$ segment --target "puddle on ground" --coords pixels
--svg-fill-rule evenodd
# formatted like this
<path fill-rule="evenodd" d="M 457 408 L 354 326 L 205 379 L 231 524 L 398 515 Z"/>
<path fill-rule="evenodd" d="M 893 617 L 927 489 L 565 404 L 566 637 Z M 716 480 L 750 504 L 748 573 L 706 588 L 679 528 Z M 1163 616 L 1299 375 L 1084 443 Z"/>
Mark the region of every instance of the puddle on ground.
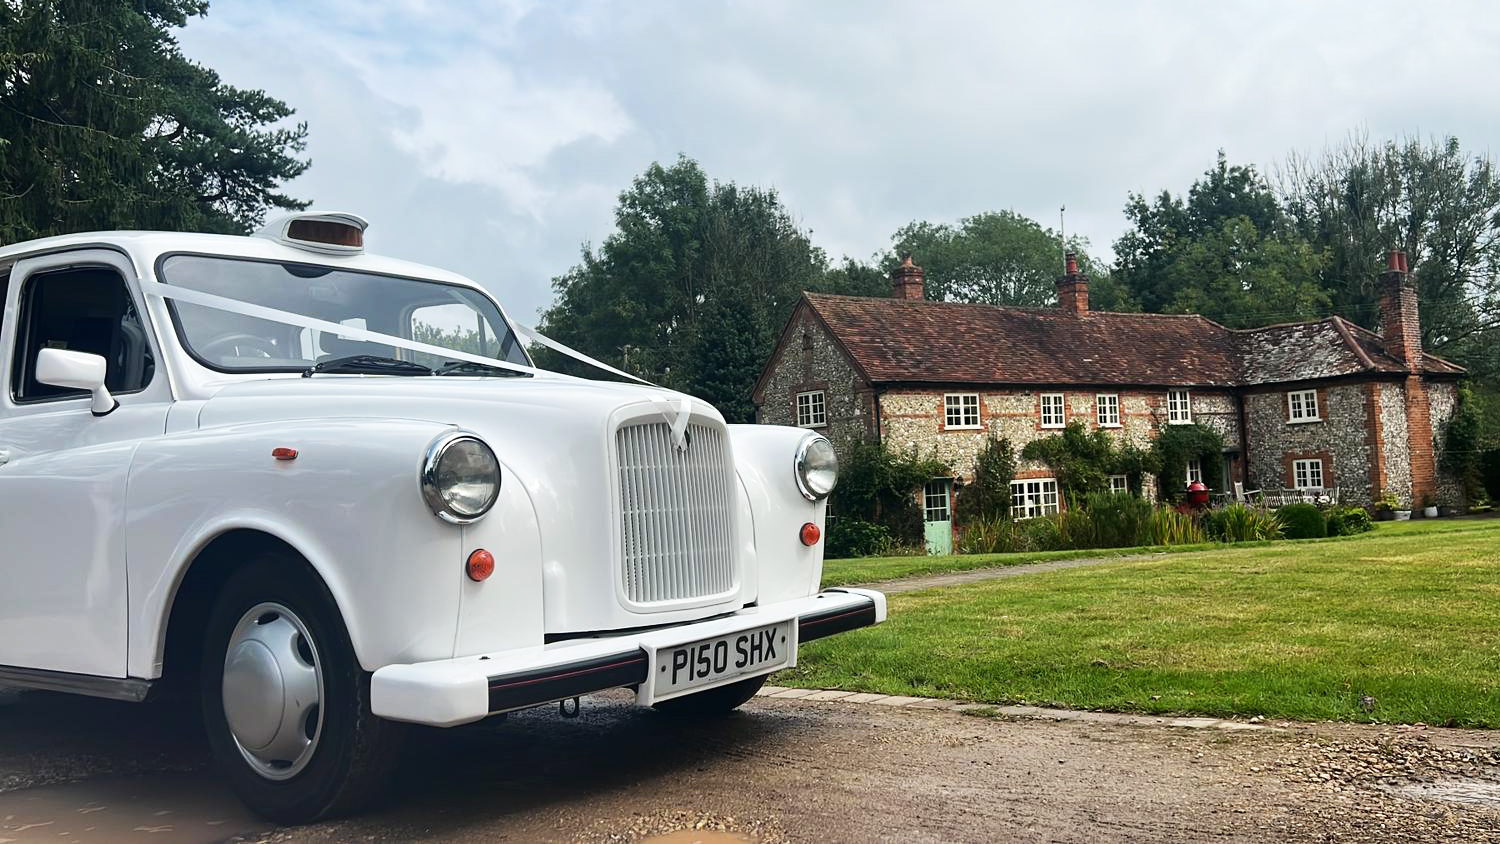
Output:
<path fill-rule="evenodd" d="M 145 777 L 106 777 L 0 793 L 0 844 L 37 841 L 64 842 L 157 842 L 161 844 L 206 844 L 271 829 L 273 825 L 251 814 L 215 777 L 186 773 Z"/>
<path fill-rule="evenodd" d="M 1500 783 L 1465 781 L 1452 781 L 1401 786 L 1392 789 L 1395 793 L 1408 797 L 1483 806 L 1500 810 Z"/>
<path fill-rule="evenodd" d="M 667 834 L 645 839 L 642 844 L 746 844 L 754 841 L 750 837 L 739 834 L 716 831 L 690 830 L 680 830 Z"/>

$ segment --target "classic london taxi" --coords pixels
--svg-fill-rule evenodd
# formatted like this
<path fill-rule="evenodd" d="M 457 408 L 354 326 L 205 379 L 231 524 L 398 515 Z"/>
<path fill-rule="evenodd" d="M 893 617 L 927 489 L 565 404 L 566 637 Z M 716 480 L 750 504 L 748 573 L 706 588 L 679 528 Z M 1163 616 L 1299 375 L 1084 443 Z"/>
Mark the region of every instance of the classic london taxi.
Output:
<path fill-rule="evenodd" d="M 857 588 L 819 591 L 826 499 L 836 483 L 837 458 L 825 437 L 800 428 L 730 425 L 709 405 L 649 384 L 581 379 L 535 368 L 527 345 L 541 343 L 627 379 L 632 377 L 515 324 L 478 284 L 452 273 L 364 253 L 365 221 L 347 213 L 298 213 L 274 222 L 252 237 L 123 231 L 54 237 L 0 248 L 0 537 L 0 683 L 135 701 L 171 687 L 197 694 L 213 756 L 248 806 L 279 822 L 303 822 L 355 809 L 388 778 L 405 723 L 448 726 L 622 686 L 662 712 L 727 712 L 751 698 L 771 672 L 795 664 L 799 643 L 884 620 L 884 596 Z"/>

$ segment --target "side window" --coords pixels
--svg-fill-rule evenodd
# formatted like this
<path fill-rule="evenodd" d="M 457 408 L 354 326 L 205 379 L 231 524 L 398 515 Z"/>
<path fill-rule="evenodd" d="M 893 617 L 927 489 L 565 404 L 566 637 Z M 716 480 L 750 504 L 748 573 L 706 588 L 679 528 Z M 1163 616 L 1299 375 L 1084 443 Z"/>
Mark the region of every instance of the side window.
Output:
<path fill-rule="evenodd" d="M 24 281 L 17 313 L 17 348 L 13 359 L 12 394 L 18 403 L 86 395 L 86 392 L 41 384 L 34 379 L 37 356 L 42 349 L 55 348 L 101 355 L 107 362 L 106 386 L 114 393 L 123 394 L 139 391 L 150 382 L 155 366 L 145 328 L 123 280 L 115 270 L 99 267 L 85 267 L 38 274 Z"/>

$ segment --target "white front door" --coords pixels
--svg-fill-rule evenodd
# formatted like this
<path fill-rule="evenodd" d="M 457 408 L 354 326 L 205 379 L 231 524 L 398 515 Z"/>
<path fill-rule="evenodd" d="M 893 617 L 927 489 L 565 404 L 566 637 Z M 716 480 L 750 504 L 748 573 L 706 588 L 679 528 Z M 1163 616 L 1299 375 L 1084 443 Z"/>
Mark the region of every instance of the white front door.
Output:
<path fill-rule="evenodd" d="M 109 250 L 84 250 L 22 261 L 10 268 L 0 338 L 0 476 L 0 665 L 112 677 L 125 677 L 127 626 L 126 552 L 123 525 L 128 470 L 138 441 L 162 434 L 171 397 L 166 372 L 141 316 L 142 304 L 126 280 L 135 274 L 124 256 Z M 41 384 L 34 379 L 36 354 L 43 348 L 61 348 L 103 355 L 108 361 L 107 384 L 121 405 L 107 416 L 94 417 L 87 394 Z"/>

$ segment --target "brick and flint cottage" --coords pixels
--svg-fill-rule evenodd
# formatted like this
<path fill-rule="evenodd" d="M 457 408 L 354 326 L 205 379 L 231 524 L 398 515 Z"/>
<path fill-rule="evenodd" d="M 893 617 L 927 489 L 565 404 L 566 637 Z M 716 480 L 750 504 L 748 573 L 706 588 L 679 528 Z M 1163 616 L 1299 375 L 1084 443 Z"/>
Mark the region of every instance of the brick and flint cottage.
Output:
<path fill-rule="evenodd" d="M 1454 410 L 1462 368 L 1422 351 L 1415 290 L 1402 252 L 1392 252 L 1380 281 L 1382 329 L 1378 334 L 1336 317 L 1234 331 L 1201 316 L 1090 312 L 1087 281 L 1071 255 L 1057 284 L 1058 308 L 1022 308 L 926 301 L 922 269 L 909 258 L 893 270 L 891 299 L 804 293 L 753 392 L 760 422 L 817 428 L 838 444 L 852 437 L 878 438 L 898 450 L 913 448 L 944 461 L 960 480 L 969 477 L 978 451 L 990 433 L 1009 439 L 1017 449 L 1076 420 L 1144 447 L 1167 425 L 1198 422 L 1223 436 L 1223 478 L 1249 489 L 1338 488 L 1344 503 L 1367 504 L 1388 491 L 1407 507 L 1431 496 L 1443 504 L 1461 504 L 1462 489 L 1440 471 L 1436 444 Z M 1047 513 L 1066 506 L 1046 465 L 1022 462 L 1011 491 L 1022 514 Z M 952 479 L 936 479 L 923 494 L 930 521 L 946 520 Z M 1184 484 L 1203 468 L 1193 463 Z"/>

